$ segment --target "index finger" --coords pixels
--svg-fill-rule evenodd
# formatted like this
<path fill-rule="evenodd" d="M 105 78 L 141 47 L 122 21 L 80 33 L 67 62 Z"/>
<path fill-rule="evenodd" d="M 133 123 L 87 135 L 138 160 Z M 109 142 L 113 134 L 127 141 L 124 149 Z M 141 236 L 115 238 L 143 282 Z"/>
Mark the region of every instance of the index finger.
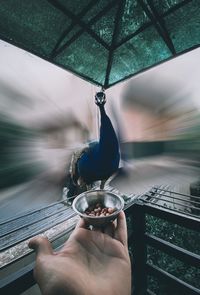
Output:
<path fill-rule="evenodd" d="M 126 219 L 125 215 L 123 211 L 121 211 L 118 216 L 117 221 L 117 226 L 115 231 L 114 238 L 120 241 L 123 245 L 127 247 L 128 242 L 127 241 L 127 228 Z"/>

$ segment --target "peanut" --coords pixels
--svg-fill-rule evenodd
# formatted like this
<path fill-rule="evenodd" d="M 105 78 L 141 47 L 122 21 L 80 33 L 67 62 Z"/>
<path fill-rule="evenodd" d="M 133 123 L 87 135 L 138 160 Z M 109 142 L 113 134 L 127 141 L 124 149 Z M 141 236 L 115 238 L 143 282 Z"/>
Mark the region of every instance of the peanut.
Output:
<path fill-rule="evenodd" d="M 112 214 L 116 211 L 116 209 L 111 207 L 108 208 L 103 206 L 102 204 L 98 203 L 97 204 L 93 206 L 89 206 L 85 211 L 85 214 L 89 216 L 93 216 L 97 217 L 100 216 L 100 217 L 104 216 L 108 216 Z"/>

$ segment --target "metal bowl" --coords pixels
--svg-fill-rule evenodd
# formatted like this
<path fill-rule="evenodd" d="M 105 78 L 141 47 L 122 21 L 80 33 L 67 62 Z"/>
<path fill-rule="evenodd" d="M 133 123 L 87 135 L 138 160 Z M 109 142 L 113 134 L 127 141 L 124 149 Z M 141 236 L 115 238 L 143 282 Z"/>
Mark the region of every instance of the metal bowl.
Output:
<path fill-rule="evenodd" d="M 123 209 L 124 205 L 124 200 L 119 196 L 115 194 L 105 190 L 91 190 L 78 195 L 74 200 L 72 206 L 73 210 L 81 217 L 85 220 L 88 225 L 99 226 L 103 226 L 115 220 L 121 210 Z M 92 206 L 99 202 L 105 207 L 111 207 L 115 209 L 115 210 L 111 215 L 107 216 L 88 216 L 85 212 L 88 207 Z"/>

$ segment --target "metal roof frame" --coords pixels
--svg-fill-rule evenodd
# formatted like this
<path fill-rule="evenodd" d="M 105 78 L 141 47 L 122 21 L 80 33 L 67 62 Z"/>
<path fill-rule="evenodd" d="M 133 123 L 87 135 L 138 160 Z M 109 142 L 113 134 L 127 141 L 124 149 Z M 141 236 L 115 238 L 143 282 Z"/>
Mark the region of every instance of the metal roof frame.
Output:
<path fill-rule="evenodd" d="M 155 66 L 200 46 L 200 41 L 192 44 L 192 41 L 183 45 L 183 50 L 177 51 L 166 23 L 165 18 L 182 9 L 187 5 L 195 5 L 196 0 L 184 0 L 178 3 L 174 2 L 167 10 L 163 9 L 161 4 L 156 3 L 157 7 L 155 5 L 154 0 L 125 0 L 102 0 L 103 6 L 97 10 L 88 22 L 83 19 L 100 1 L 92 0 L 88 2 L 80 1 L 81 5 L 81 9 L 79 13 L 74 12 L 67 7 L 68 3 L 60 0 L 38 0 L 37 2 L 43 4 L 42 8 L 45 4 L 54 9 L 62 15 L 66 16 L 70 23 L 58 34 L 57 41 L 51 50 L 49 55 L 44 53 L 42 49 L 39 51 L 35 48 L 31 47 L 31 41 L 29 46 L 19 38 L 13 39 L 8 30 L 8 34 L 2 29 L 0 20 L 0 38 L 10 43 L 34 54 L 62 68 L 70 71 L 88 81 L 106 89 L 116 84 L 132 77 Z M 153 28 L 169 50 L 169 56 L 161 57 L 159 61 L 155 60 L 139 65 L 139 69 L 130 68 L 130 74 L 123 72 L 123 68 L 118 67 L 122 72 L 114 81 L 110 79 L 113 66 L 113 59 L 116 52 L 119 48 L 139 35 L 143 33 L 150 28 Z M 65 50 L 77 41 L 85 32 L 107 52 L 106 62 L 104 58 L 105 68 L 102 78 L 99 81 L 91 74 L 84 70 L 84 60 L 82 66 L 83 70 L 81 71 L 73 64 L 60 62 L 56 59 L 59 58 L 61 54 L 65 54 Z M 130 5 L 138 5 L 146 17 L 145 21 L 140 23 L 139 27 L 118 39 L 120 28 L 125 6 L 129 2 Z M 110 45 L 103 38 L 92 26 L 97 23 L 103 17 L 107 15 L 114 7 L 116 10 L 112 16 L 114 22 L 110 39 Z M 72 31 L 77 25 L 80 29 L 71 35 Z M 8 15 L 7 18 L 12 21 L 12 16 Z M 68 35 L 71 37 L 65 42 L 64 41 Z M 22 6 L 26 4 L 18 0 Z M 44 8 L 40 14 L 45 13 Z M 94 51 L 94 63 L 96 58 Z M 0 7 L 0 18 L 2 12 Z M 85 53 L 87 55 L 87 47 Z M 11 3 L 13 1 L 7 0 Z M 166 2 L 163 0 L 162 4 Z"/>

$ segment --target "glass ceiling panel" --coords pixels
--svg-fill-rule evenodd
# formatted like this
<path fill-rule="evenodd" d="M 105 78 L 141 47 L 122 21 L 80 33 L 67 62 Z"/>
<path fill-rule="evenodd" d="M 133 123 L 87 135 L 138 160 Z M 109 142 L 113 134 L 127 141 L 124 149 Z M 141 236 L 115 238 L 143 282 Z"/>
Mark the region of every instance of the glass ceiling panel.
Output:
<path fill-rule="evenodd" d="M 161 37 L 153 26 L 151 26 L 145 31 L 136 36 L 118 48 L 115 52 L 109 80 L 109 84 L 112 84 L 129 76 L 143 69 L 147 68 L 164 60 L 170 57 L 171 53 Z"/>
<path fill-rule="evenodd" d="M 63 0 L 58 0 L 57 2 L 62 4 L 66 9 L 70 10 L 73 14 L 77 15 L 78 14 L 82 11 L 85 6 L 87 6 L 90 1 L 91 0 L 86 0 L 82 1 L 78 0 L 67 0 L 69 1 Z"/>
<path fill-rule="evenodd" d="M 175 5 L 180 3 L 184 1 L 182 0 L 152 0 L 152 2 L 156 9 L 160 14 L 162 14 L 166 12 L 171 8 L 175 6 Z"/>
<path fill-rule="evenodd" d="M 95 32 L 102 39 L 109 45 L 111 45 L 113 33 L 115 22 L 117 8 L 116 6 L 113 8 L 98 21 L 92 26 L 92 28 Z"/>
<path fill-rule="evenodd" d="M 81 29 L 81 27 L 77 25 L 73 27 L 67 34 L 68 35 L 65 35 L 62 39 L 60 43 L 59 48 L 66 44 L 70 39 L 76 35 L 76 33 L 80 31 Z M 68 29 L 67 27 L 66 31 Z"/>
<path fill-rule="evenodd" d="M 100 0 L 95 2 L 97 3 L 83 16 L 82 20 L 87 23 L 92 20 L 95 16 L 107 6 L 111 1 L 105 0 Z"/>
<path fill-rule="evenodd" d="M 195 0 L 190 3 L 179 9 L 172 14 L 169 15 L 164 18 L 166 26 L 176 50 L 178 53 L 190 47 L 200 44 L 200 2 L 199 0 Z"/>
<path fill-rule="evenodd" d="M 144 24 L 150 21 L 146 14 L 136 0 L 129 0 L 125 2 L 124 10 L 122 16 L 121 15 L 120 27 L 118 36 L 117 41 L 119 42 L 123 39 L 129 35 L 133 33 L 137 30 Z"/>
<path fill-rule="evenodd" d="M 80 75 L 86 77 L 90 80 L 94 80 L 101 84 L 104 84 L 106 69 L 107 67 L 108 51 L 86 33 L 84 33 L 73 43 L 57 56 L 54 60 L 57 64 L 63 65 L 70 70 L 74 71 Z"/>
<path fill-rule="evenodd" d="M 37 0 L 31 1 L 9 0 L 1 1 L 0 8 L 0 36 L 1 36 L 9 41 L 38 54 L 44 56 L 48 56 L 55 45 L 58 39 L 59 35 L 63 32 L 64 28 L 68 26 L 71 22 L 63 13 L 59 11 L 54 9 L 48 2 Z"/>

